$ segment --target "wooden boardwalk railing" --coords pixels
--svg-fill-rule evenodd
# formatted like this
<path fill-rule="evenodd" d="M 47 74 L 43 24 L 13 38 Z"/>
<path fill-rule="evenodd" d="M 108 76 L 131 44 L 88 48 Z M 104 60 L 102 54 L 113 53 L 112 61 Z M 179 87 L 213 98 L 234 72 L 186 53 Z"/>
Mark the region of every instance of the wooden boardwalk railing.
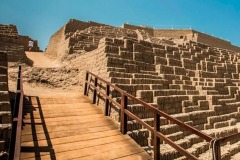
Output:
<path fill-rule="evenodd" d="M 239 139 L 240 137 L 240 133 L 235 133 L 237 134 L 234 134 L 224 137 L 216 139 L 213 140 L 213 160 L 220 160 L 221 158 L 221 143 L 225 143 L 230 141 L 232 140 Z"/>
<path fill-rule="evenodd" d="M 17 82 L 17 86 L 15 100 L 14 107 L 12 115 L 12 127 L 10 144 L 9 151 L 9 160 L 18 160 L 20 159 L 21 147 L 21 138 L 22 126 L 23 108 L 23 100 L 24 92 L 23 94 L 22 76 L 22 70 L 20 65 L 19 68 Z"/>
<path fill-rule="evenodd" d="M 120 120 L 121 124 L 120 126 L 120 130 L 122 134 L 127 134 L 127 116 L 135 120 L 146 128 L 153 133 L 154 137 L 153 139 L 154 143 L 154 160 L 160 160 L 160 139 L 164 141 L 174 148 L 189 159 L 195 160 L 199 159 L 197 157 L 191 154 L 181 147 L 165 136 L 159 131 L 160 127 L 160 116 L 161 116 L 175 124 L 197 135 L 205 140 L 209 142 L 212 141 L 213 143 L 213 156 L 214 160 L 220 160 L 221 158 L 220 144 L 240 137 L 240 133 L 221 138 L 215 139 L 210 136 L 205 134 L 198 130 L 182 122 L 163 112 L 141 100 L 131 95 L 125 91 L 112 84 L 92 73 L 87 71 L 84 91 L 84 95 L 88 95 L 88 91 L 91 86 L 93 89 L 93 103 L 96 103 L 97 97 L 97 92 L 102 95 L 105 99 L 105 108 L 104 115 L 109 117 L 109 106 L 110 102 L 116 106 L 121 110 Z M 23 101 L 23 96 L 22 75 L 21 66 L 19 66 L 19 69 L 17 83 L 17 88 L 13 114 L 12 131 L 10 144 L 9 151 L 9 160 L 19 160 L 21 153 L 21 135 L 22 131 Z M 143 121 L 127 109 L 129 99 L 135 102 L 140 104 L 154 112 L 154 125 L 153 127 Z M 113 99 L 110 95 L 110 89 L 113 89 L 117 91 L 121 94 L 121 103 L 119 103 Z M 106 84 L 106 92 L 102 91 L 99 86 L 99 82 Z M 89 76 L 92 76 L 94 80 L 94 83 L 91 83 Z M 59 149 L 59 153 L 56 154 L 57 156 L 61 154 Z M 139 150 L 141 153 L 143 152 Z"/>
<path fill-rule="evenodd" d="M 109 101 L 111 102 L 118 107 L 121 111 L 121 124 L 120 128 L 123 135 L 127 133 L 127 116 L 135 120 L 142 125 L 152 132 L 154 135 L 154 160 L 159 160 L 160 158 L 160 138 L 181 153 L 188 158 L 193 160 L 197 160 L 198 158 L 191 154 L 183 148 L 175 143 L 170 139 L 165 136 L 159 131 L 160 127 L 160 116 L 164 117 L 165 118 L 175 124 L 197 135 L 205 140 L 209 142 L 214 138 L 182 122 L 163 112 L 154 107 L 139 99 L 135 97 L 123 90 L 101 78 L 93 73 L 92 73 L 88 71 L 86 73 L 86 78 L 84 91 L 84 95 L 88 95 L 89 86 L 93 88 L 93 103 L 96 103 L 96 99 L 97 93 L 98 91 L 105 99 L 105 116 L 108 116 Z M 136 102 L 153 111 L 154 113 L 154 127 L 151 126 L 145 122 L 129 111 L 127 109 L 128 103 L 128 99 L 130 99 Z M 109 96 L 110 91 L 110 87 L 117 91 L 121 94 L 121 104 L 120 104 L 114 100 L 114 99 Z M 106 84 L 106 90 L 105 94 L 98 86 L 99 81 Z M 94 84 L 91 83 L 89 76 L 92 76 L 94 80 Z"/>

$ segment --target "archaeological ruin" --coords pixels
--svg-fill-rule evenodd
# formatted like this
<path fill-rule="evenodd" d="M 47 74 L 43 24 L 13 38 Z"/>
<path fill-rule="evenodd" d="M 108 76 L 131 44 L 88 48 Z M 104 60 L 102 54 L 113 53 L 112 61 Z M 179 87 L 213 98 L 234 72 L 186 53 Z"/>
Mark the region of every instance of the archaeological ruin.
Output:
<path fill-rule="evenodd" d="M 67 23 L 51 36 L 46 51 L 40 56 L 45 56 L 58 65 L 48 67 L 34 66 L 35 61 L 26 55 L 28 36 L 20 36 L 15 25 L 0 25 L 0 131 L 0 156 L 7 155 L 11 129 L 11 108 L 8 84 L 17 81 L 16 64 L 22 64 L 23 76 L 23 85 L 41 86 L 53 89 L 60 89 L 78 92 L 83 94 L 86 72 L 89 71 L 150 105 L 187 125 L 192 127 L 214 139 L 229 136 L 240 132 L 240 47 L 236 46 L 225 40 L 191 29 L 156 29 L 149 27 L 126 24 L 118 27 L 90 21 L 86 22 L 70 19 Z M 206 140 L 199 136 L 160 115 L 160 125 L 159 132 L 176 144 L 199 159 L 210 159 L 208 155 L 212 156 L 211 142 Z M 154 157 L 154 133 L 133 118 L 127 117 L 127 134 L 151 156 Z M 136 116 L 143 122 L 152 127 L 155 125 L 154 111 L 141 104 L 128 99 L 127 110 Z M 96 103 L 104 111 L 106 99 L 103 95 L 108 85 L 101 81 L 96 81 L 95 76 L 89 75 L 88 79 L 90 84 L 87 88 L 89 98 L 97 97 Z M 240 159 L 240 135 L 232 141 L 221 143 L 221 159 L 228 160 L 235 160 Z M 160 159 L 167 160 L 182 160 L 189 159 L 165 141 L 160 138 Z M 115 103 L 109 102 L 109 115 L 114 122 L 121 126 L 121 109 Z M 112 87 L 108 96 L 121 105 L 122 95 Z M 40 51 L 35 40 L 34 52 Z M 99 91 L 93 90 L 97 83 Z M 56 149 L 56 157 L 58 156 Z"/>

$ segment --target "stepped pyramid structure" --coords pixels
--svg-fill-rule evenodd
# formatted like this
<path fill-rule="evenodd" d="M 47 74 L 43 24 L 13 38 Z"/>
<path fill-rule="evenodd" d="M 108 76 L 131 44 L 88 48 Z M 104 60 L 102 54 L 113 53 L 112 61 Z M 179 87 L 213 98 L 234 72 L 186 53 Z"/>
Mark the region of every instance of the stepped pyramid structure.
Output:
<path fill-rule="evenodd" d="M 89 70 L 114 84 L 122 89 L 180 120 L 214 137 L 223 137 L 240 131 L 240 105 L 239 88 L 240 80 L 239 47 L 231 45 L 231 43 L 215 37 L 192 30 L 183 30 L 155 29 L 125 24 L 120 27 L 115 27 L 103 24 L 92 22 L 84 22 L 76 20 L 71 20 L 53 35 L 47 48 L 46 53 L 53 57 L 60 58 L 73 54 L 80 54 L 85 65 L 81 66 L 81 70 Z M 162 133 L 190 152 L 201 158 L 207 158 L 208 154 L 209 144 L 198 137 L 161 118 L 161 125 L 160 129 Z M 144 128 L 133 120 L 129 119 L 128 124 L 128 134 L 138 143 L 151 153 L 152 137 L 148 130 Z M 128 105 L 128 109 L 153 127 L 153 113 L 139 104 Z M 161 148 L 161 155 L 163 159 L 185 159 L 179 153 L 163 142 Z M 240 150 L 240 142 L 236 141 L 225 145 L 223 159 L 232 159 Z M 119 110 L 112 106 L 111 114 L 112 118 L 118 121 L 119 115 Z M 118 93 L 112 91 L 112 96 L 118 100 L 121 98 Z M 100 100 L 101 105 L 101 95 L 98 95 Z"/>
<path fill-rule="evenodd" d="M 239 94 L 240 74 L 239 54 L 240 48 L 232 45 L 228 42 L 193 30 L 167 30 L 136 26 L 125 24 L 120 27 L 115 27 L 103 24 L 92 22 L 84 22 L 76 20 L 71 20 L 53 35 L 47 48 L 46 53 L 53 57 L 59 58 L 67 56 L 70 54 L 80 54 L 85 65 L 81 66 L 81 70 L 89 70 L 107 80 L 131 94 L 137 97 L 180 120 L 214 137 L 223 137 L 240 131 L 240 99 Z M 162 133 L 190 152 L 201 158 L 206 158 L 208 155 L 209 144 L 198 137 L 161 118 L 161 125 L 160 129 Z M 128 124 L 128 133 L 131 137 L 148 151 L 151 152 L 152 140 L 152 135 L 138 123 L 129 119 Z M 140 118 L 153 126 L 153 113 L 143 107 L 139 104 L 128 105 L 128 109 Z M 184 159 L 181 155 L 167 144 L 162 141 L 161 150 L 162 159 Z M 240 142 L 239 142 L 224 145 L 228 150 L 224 149 L 224 159 L 229 159 L 240 151 Z M 116 107 L 112 106 L 111 115 L 118 122 L 119 111 Z M 113 91 L 111 96 L 120 99 L 119 94 Z M 100 100 L 101 105 L 101 95 L 98 95 Z"/>
<path fill-rule="evenodd" d="M 177 30 L 163 29 L 154 29 L 149 27 L 137 26 L 125 24 L 120 27 L 116 27 L 91 21 L 87 22 L 72 19 L 52 36 L 46 50 L 46 55 L 53 59 L 57 59 L 66 62 L 70 56 L 76 55 L 77 58 L 64 65 L 68 68 L 75 67 L 79 67 L 80 78 L 81 84 L 84 84 L 85 71 L 88 70 L 122 89 L 146 102 L 177 119 L 213 137 L 223 137 L 240 132 L 240 62 L 240 48 L 224 40 L 190 29 Z M 160 132 L 188 151 L 201 159 L 208 159 L 209 155 L 209 143 L 161 117 L 160 122 Z M 134 120 L 128 117 L 127 134 L 131 137 L 151 155 L 153 154 L 153 134 Z M 154 113 L 141 105 L 133 102 L 129 101 L 127 109 L 145 122 L 152 126 L 154 121 Z M 239 159 L 240 155 L 240 138 L 222 145 L 222 159 L 228 160 L 233 159 Z M 163 141 L 161 141 L 161 158 L 165 160 L 177 159 L 182 160 L 186 158 Z M 115 105 L 111 104 L 110 117 L 119 123 L 120 111 Z M 121 98 L 120 94 L 114 90 L 111 90 L 110 96 L 120 103 Z M 98 98 L 97 103 L 103 106 L 104 100 L 100 93 L 96 93 Z M 99 82 L 100 88 L 105 91 L 106 86 Z M 93 90 L 90 86 L 89 89 L 90 95 Z"/>

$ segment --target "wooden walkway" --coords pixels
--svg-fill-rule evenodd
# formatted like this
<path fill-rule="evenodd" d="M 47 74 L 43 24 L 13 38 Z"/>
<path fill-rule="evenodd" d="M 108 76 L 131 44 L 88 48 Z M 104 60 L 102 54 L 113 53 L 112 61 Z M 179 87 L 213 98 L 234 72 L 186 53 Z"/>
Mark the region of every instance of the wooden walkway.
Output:
<path fill-rule="evenodd" d="M 26 97 L 24 105 L 24 125 L 22 133 L 22 140 L 21 144 L 22 148 L 21 157 L 22 160 L 38 159 L 45 160 L 51 160 L 60 159 L 65 160 L 69 159 L 90 160 L 111 160 L 115 159 L 122 160 L 147 160 L 152 158 L 127 135 L 122 135 L 119 131 L 119 126 L 108 117 L 104 117 L 102 110 L 97 106 L 90 103 L 89 98 L 79 94 L 59 94 L 57 95 L 50 95 L 30 96 Z"/>

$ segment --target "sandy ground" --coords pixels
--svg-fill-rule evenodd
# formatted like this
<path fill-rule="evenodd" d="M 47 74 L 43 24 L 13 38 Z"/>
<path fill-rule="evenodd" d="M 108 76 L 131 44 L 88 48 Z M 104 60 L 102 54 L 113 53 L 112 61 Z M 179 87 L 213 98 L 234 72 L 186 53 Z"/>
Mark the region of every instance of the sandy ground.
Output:
<path fill-rule="evenodd" d="M 83 92 L 81 88 L 82 87 L 77 86 L 69 87 L 69 91 L 68 88 L 63 89 L 63 87 L 61 88 L 48 87 L 47 85 L 41 85 L 38 83 L 30 83 L 24 82 L 23 84 L 24 94 L 27 95 L 37 95 L 41 94 L 66 93 L 78 92 L 82 94 Z M 59 63 L 55 60 L 50 59 L 48 56 L 46 56 L 44 52 L 26 52 L 27 57 L 33 62 L 33 68 L 36 67 L 41 71 L 41 67 L 44 70 L 50 70 L 55 68 L 57 69 L 61 67 Z M 16 78 L 9 78 L 8 83 L 9 81 L 9 91 L 15 92 L 16 90 L 16 79 L 18 68 L 16 67 L 12 67 L 10 68 L 9 69 L 9 74 L 14 74 L 14 77 Z M 27 77 L 30 78 L 34 75 L 28 74 L 30 75 L 24 75 L 23 79 Z M 42 73 L 40 73 L 49 77 L 48 72 L 44 72 L 44 74 Z M 23 70 L 29 69 L 29 67 L 23 67 Z M 59 75 L 60 77 L 63 75 Z M 38 73 L 35 74 L 39 75 Z M 51 76 L 53 76 L 52 73 Z M 50 76 L 49 80 L 51 78 Z"/>
<path fill-rule="evenodd" d="M 26 50 L 25 54 L 26 52 L 27 57 L 33 61 L 33 66 L 36 67 L 51 68 L 56 67 L 60 67 L 60 64 L 55 60 L 50 59 L 48 56 L 46 56 L 45 52 L 27 52 Z"/>
<path fill-rule="evenodd" d="M 73 91 L 71 90 L 67 91 L 69 90 L 64 90 L 60 88 L 50 88 L 42 86 L 38 86 L 35 84 L 23 83 L 23 88 L 25 96 L 26 95 L 34 95 L 36 96 L 42 94 L 52 94 L 56 93 L 54 94 L 63 93 L 69 93 L 69 94 L 73 92 L 77 92 L 78 93 L 83 94 L 83 90 L 78 88 L 77 88 Z M 16 82 L 12 81 L 9 81 L 9 91 L 14 92 L 16 91 Z"/>

